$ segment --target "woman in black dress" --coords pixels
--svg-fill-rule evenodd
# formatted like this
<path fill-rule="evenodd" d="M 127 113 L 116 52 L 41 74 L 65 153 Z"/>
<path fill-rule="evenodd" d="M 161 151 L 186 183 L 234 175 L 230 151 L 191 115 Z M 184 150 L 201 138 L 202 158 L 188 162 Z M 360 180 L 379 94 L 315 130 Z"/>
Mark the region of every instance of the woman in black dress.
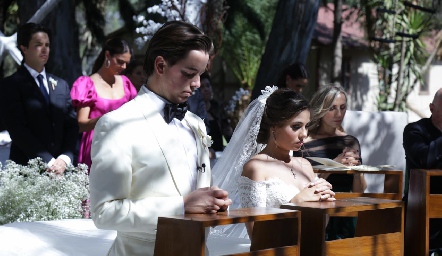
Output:
<path fill-rule="evenodd" d="M 345 116 L 347 105 L 347 95 L 342 87 L 338 85 L 324 86 L 317 92 L 313 96 L 310 102 L 311 108 L 311 122 L 309 128 L 309 135 L 304 144 L 305 150 L 294 152 L 294 156 L 328 158 L 348 166 L 360 165 L 362 162 L 360 155 L 360 144 L 356 137 L 346 134 L 342 127 L 342 122 Z M 363 173 L 353 175 L 331 174 L 321 174 L 320 177 L 326 179 L 332 184 L 334 192 L 364 192 L 367 185 Z M 354 218 L 346 218 L 336 217 L 330 219 L 327 229 L 327 240 L 332 240 L 354 236 L 355 227 Z M 318 163 L 311 161 L 312 165 L 318 165 Z"/>

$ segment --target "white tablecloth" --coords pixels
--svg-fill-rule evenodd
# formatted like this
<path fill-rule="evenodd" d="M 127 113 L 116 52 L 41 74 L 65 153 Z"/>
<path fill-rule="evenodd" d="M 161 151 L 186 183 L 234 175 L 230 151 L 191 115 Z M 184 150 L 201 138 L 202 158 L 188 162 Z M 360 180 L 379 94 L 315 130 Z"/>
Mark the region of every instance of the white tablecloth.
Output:
<path fill-rule="evenodd" d="M 106 255 L 116 236 L 116 231 L 102 230 L 96 228 L 91 219 L 72 219 L 68 220 L 50 221 L 12 223 L 0 226 L 0 256 L 94 256 Z M 220 237 L 209 237 L 207 243 L 209 250 L 211 256 L 214 256 L 249 251 L 250 243 L 249 239 L 228 238 Z"/>
<path fill-rule="evenodd" d="M 12 223 L 0 226 L 0 255 L 3 256 L 33 256 L 37 255 L 58 256 L 74 255 L 78 256 L 93 255 L 106 255 L 108 250 L 116 236 L 116 231 L 98 230 L 90 219 L 74 219 L 72 220 L 30 222 Z"/>

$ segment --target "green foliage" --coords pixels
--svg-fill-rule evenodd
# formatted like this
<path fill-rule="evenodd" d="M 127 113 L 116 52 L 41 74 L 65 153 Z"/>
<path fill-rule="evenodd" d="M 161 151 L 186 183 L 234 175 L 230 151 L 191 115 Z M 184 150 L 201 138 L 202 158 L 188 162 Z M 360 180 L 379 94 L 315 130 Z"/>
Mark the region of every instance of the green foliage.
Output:
<path fill-rule="evenodd" d="M 3 23 L 3 30 L 2 28 L 3 33 L 7 36 L 9 36 L 15 33 L 17 29 L 18 25 L 18 6 L 16 2 L 10 2 L 10 4 L 2 7 L 7 9 L 4 16 L 2 17 L 4 18 Z M 7 2 L 3 3 L 6 4 L 6 3 Z"/>
<path fill-rule="evenodd" d="M 379 94 L 377 101 L 378 110 L 383 111 L 406 111 L 406 100 L 416 84 L 420 83 L 424 83 L 423 71 L 422 69 L 428 57 L 423 39 L 427 36 L 430 29 L 434 27 L 435 18 L 427 13 L 404 6 L 400 0 L 395 8 L 393 0 L 386 1 L 372 0 L 368 2 L 368 7 L 372 9 L 379 7 L 397 11 L 396 15 L 385 13 L 377 13 L 375 19 L 375 30 L 373 35 L 379 38 L 390 39 L 394 39 L 395 43 L 390 44 L 382 43 L 374 43 L 374 60 L 378 68 Z M 416 36 L 416 38 L 403 37 L 396 34 L 399 32 Z"/>
<path fill-rule="evenodd" d="M 276 10 L 277 0 L 266 1 L 252 0 L 247 0 L 242 3 L 246 5 L 234 10 L 237 11 L 228 10 L 228 15 L 230 15 L 229 24 L 225 29 L 223 35 L 223 42 L 220 53 L 237 78 L 241 83 L 241 87 L 247 89 L 251 89 L 253 85 L 260 65 L 260 60 L 266 45 L 268 34 L 271 28 L 271 21 Z M 249 22 L 250 16 L 257 17 L 262 21 L 263 28 Z M 262 38 L 262 32 L 260 32 L 264 27 L 265 38 Z"/>
<path fill-rule="evenodd" d="M 253 85 L 260 63 L 261 56 L 265 47 L 265 43 L 260 39 L 258 34 L 249 28 L 246 22 L 239 23 L 239 21 L 231 31 L 225 31 L 224 36 L 223 45 L 221 50 L 221 54 L 230 68 L 241 83 L 242 87 L 247 89 Z"/>

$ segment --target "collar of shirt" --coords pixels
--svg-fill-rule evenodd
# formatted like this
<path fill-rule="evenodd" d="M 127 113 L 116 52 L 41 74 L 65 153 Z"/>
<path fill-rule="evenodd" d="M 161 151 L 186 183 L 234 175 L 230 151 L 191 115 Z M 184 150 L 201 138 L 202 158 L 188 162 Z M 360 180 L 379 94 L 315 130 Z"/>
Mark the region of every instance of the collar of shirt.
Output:
<path fill-rule="evenodd" d="M 45 68 L 43 69 L 41 73 L 38 73 L 37 71 L 33 69 L 25 63 L 24 62 L 24 66 L 29 72 L 36 82 L 38 86 L 40 86 L 37 77 L 40 74 L 44 77 L 43 78 L 43 82 L 48 92 L 49 92 L 49 90 L 47 82 L 47 78 L 45 70 Z"/>
<path fill-rule="evenodd" d="M 36 77 L 40 74 L 44 77 L 44 80 L 48 79 L 47 78 L 45 70 L 45 67 L 41 73 L 38 73 L 37 71 L 33 69 L 25 63 L 24 62 L 24 67 L 28 70 L 32 77 L 36 79 Z"/>
<path fill-rule="evenodd" d="M 172 102 L 170 102 L 147 88 L 147 87 L 144 86 L 139 89 L 145 91 L 148 96 L 153 103 L 154 106 L 159 113 L 164 119 L 164 109 L 166 104 L 170 104 Z"/>
<path fill-rule="evenodd" d="M 197 172 L 197 162 L 198 156 L 196 139 L 192 129 L 188 123 L 184 119 L 180 122 L 178 119 L 174 119 L 168 124 L 167 129 L 170 136 L 176 136 L 176 141 L 180 142 L 183 148 L 183 152 L 185 152 L 188 165 L 188 170 L 194 170 L 196 171 L 185 172 L 191 185 L 192 192 L 196 188 Z M 161 114 L 164 119 L 164 108 L 166 104 L 170 102 L 146 88 L 144 85 L 140 90 L 144 91 L 152 102 L 153 102 L 152 107 Z"/>

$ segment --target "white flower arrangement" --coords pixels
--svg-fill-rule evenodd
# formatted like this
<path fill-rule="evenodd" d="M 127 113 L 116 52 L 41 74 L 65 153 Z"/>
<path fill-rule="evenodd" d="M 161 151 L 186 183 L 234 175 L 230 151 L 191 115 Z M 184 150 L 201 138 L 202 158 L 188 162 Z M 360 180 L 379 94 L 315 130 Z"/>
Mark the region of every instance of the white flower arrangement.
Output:
<path fill-rule="evenodd" d="M 232 127 L 236 127 L 239 121 L 245 110 L 249 104 L 251 99 L 251 95 L 250 91 L 239 88 L 241 89 L 237 90 L 228 103 L 228 104 L 225 108 L 225 110 L 229 119 L 230 119 L 230 123 Z"/>
<path fill-rule="evenodd" d="M 12 161 L 7 161 L 5 166 L 1 166 L 0 175 L 0 225 L 15 222 L 24 222 L 54 220 L 73 218 L 82 218 L 84 213 L 82 202 L 86 200 L 89 196 L 89 179 L 86 165 L 80 164 L 76 167 L 68 166 L 63 176 L 58 176 L 55 174 L 46 172 L 46 165 L 39 157 L 29 161 L 27 166 L 17 164 Z"/>
<path fill-rule="evenodd" d="M 211 137 L 211 136 L 203 132 L 200 127 L 198 127 L 198 131 L 199 135 L 201 138 L 202 142 L 205 147 L 211 147 L 212 143 L 213 145 L 213 141 Z"/>
<path fill-rule="evenodd" d="M 58 81 L 53 78 L 54 77 L 49 77 L 49 81 L 51 84 L 53 90 L 55 90 L 55 88 L 57 85 Z"/>
<path fill-rule="evenodd" d="M 182 20 L 201 27 L 200 23 L 200 11 L 203 6 L 207 3 L 207 0 L 189 0 L 185 1 L 173 0 L 162 0 L 159 4 L 147 8 L 147 13 L 152 14 L 158 14 L 166 19 L 166 21 Z M 136 28 L 135 32 L 142 35 L 136 39 L 135 42 L 139 48 L 142 48 L 146 43 L 153 35 L 164 23 L 158 23 L 152 20 L 146 20 L 146 17 L 142 15 L 134 16 L 134 20 L 140 25 Z"/>
<path fill-rule="evenodd" d="M 241 88 L 234 93 L 236 94 L 234 94 L 226 107 L 226 111 L 229 112 L 233 113 L 234 112 L 237 105 L 237 104 L 243 100 L 243 97 L 245 97 L 249 96 L 250 92 L 247 90 L 243 90 L 245 89 Z"/>

